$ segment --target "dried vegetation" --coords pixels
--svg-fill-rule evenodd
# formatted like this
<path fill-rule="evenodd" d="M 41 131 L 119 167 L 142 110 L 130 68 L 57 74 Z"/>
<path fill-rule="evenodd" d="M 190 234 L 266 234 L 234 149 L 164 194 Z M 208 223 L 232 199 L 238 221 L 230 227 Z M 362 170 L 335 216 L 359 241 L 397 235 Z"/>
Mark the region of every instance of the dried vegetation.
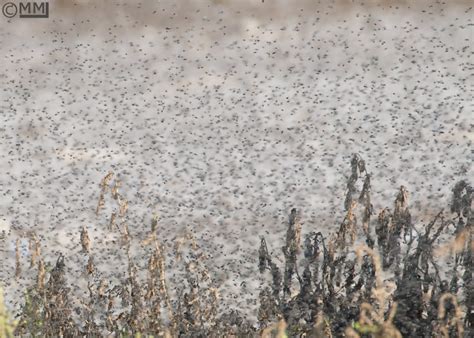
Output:
<path fill-rule="evenodd" d="M 309 230 L 303 238 L 302 224 L 297 209 L 291 209 L 282 256 L 269 250 L 278 246 L 275 242 L 269 245 L 262 236 L 258 253 L 258 269 L 268 282 L 259 289 L 258 323 L 251 323 L 242 312 L 224 310 L 219 296 L 219 292 L 205 265 L 206 256 L 190 234 L 175 240 L 173 267 L 182 266 L 184 281 L 179 285 L 168 285 L 164 248 L 160 241 L 158 217 L 153 217 L 150 232 L 145 240 L 136 238 L 130 234 L 126 220 L 128 202 L 120 192 L 120 181 L 109 172 L 100 183 L 100 196 L 95 213 L 101 212 L 109 195 L 117 206 L 111 214 L 108 231 L 118 231 L 128 263 L 128 276 L 120 285 L 102 277 L 94 261 L 94 246 L 85 225 L 78 237 L 86 263 L 82 270 L 87 279 L 88 297 L 75 304 L 65 275 L 67 260 L 60 254 L 50 269 L 41 252 L 41 243 L 35 234 L 29 235 L 30 269 L 22 268 L 18 241 L 16 253 L 16 276 L 35 273 L 37 281 L 26 290 L 22 309 L 17 322 L 13 322 L 0 301 L 0 337 L 15 335 L 56 337 L 63 336 L 139 336 L 144 334 L 160 337 L 196 337 L 251 336 L 274 337 L 300 336 L 317 337 L 463 337 L 474 336 L 473 229 L 474 216 L 472 210 L 473 187 L 463 180 L 456 184 L 449 212 L 440 211 L 429 224 L 415 227 L 410 213 L 407 188 L 400 187 L 392 210 L 386 207 L 375 217 L 371 199 L 371 185 L 365 162 L 357 155 L 353 155 L 344 204 L 345 215 L 337 231 L 329 236 Z M 137 243 L 148 251 L 146 270 L 142 272 L 130 248 Z M 453 263 L 446 268 L 439 265 L 439 257 Z"/>

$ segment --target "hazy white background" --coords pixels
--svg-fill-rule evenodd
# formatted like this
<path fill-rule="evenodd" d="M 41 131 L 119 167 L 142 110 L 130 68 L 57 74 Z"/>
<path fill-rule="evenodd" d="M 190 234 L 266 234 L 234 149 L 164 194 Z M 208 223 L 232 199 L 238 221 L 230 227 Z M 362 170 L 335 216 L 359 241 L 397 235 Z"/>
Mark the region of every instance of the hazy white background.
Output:
<path fill-rule="evenodd" d="M 8 286 L 27 284 L 27 279 L 13 284 L 14 239 L 33 229 L 43 239 L 45 256 L 60 251 L 70 256 L 68 267 L 73 271 L 83 263 L 73 256 L 79 252 L 79 229 L 85 224 L 91 231 L 97 249 L 113 235 L 105 235 L 109 214 L 94 215 L 101 178 L 111 169 L 123 180 L 122 192 L 130 202 L 128 221 L 132 234 L 144 237 L 153 214 L 158 214 L 162 240 L 168 243 L 186 230 L 192 232 L 213 257 L 209 260 L 223 294 L 232 306 L 246 308 L 242 280 L 249 286 L 258 286 L 256 254 L 260 234 L 268 237 L 273 249 L 279 253 L 283 237 L 287 215 L 293 206 L 301 210 L 305 231 L 336 229 L 343 216 L 343 200 L 351 153 L 358 152 L 365 160 L 372 175 L 372 196 L 376 212 L 392 203 L 399 185 L 407 186 L 415 219 L 420 225 L 449 203 L 451 187 L 460 179 L 473 179 L 472 70 L 472 10 L 467 2 L 454 1 L 441 5 L 426 0 L 410 6 L 408 1 L 264 1 L 172 1 L 136 2 L 50 1 L 50 19 L 0 19 L 0 43 L 2 54 L 0 77 L 0 227 L 9 231 L 1 246 L 0 280 Z M 113 260 L 114 252 L 97 251 L 97 256 Z"/>

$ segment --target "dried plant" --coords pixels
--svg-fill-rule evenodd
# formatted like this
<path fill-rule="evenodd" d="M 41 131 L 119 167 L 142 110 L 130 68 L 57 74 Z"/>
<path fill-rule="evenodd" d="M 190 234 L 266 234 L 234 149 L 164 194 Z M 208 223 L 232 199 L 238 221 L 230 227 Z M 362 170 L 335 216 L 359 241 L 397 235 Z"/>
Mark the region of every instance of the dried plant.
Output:
<path fill-rule="evenodd" d="M 80 238 L 82 249 L 84 253 L 89 254 L 90 252 L 91 243 L 90 240 L 87 229 L 84 225 L 83 227 L 80 236 Z"/>
<path fill-rule="evenodd" d="M 32 233 L 29 239 L 29 251 L 31 254 L 30 264 L 30 268 L 34 267 L 36 264 L 37 258 L 41 256 L 41 248 L 39 240 L 35 233 Z"/>
<path fill-rule="evenodd" d="M 99 199 L 96 209 L 96 214 L 98 215 L 100 211 L 100 209 L 102 209 L 105 204 L 105 193 L 110 189 L 109 187 L 109 183 L 112 178 L 114 174 L 110 172 L 101 180 L 100 184 L 100 188 Z"/>
<path fill-rule="evenodd" d="M 414 236 L 415 230 L 408 205 L 408 190 L 401 186 L 395 199 L 393 214 L 387 207 L 379 213 L 376 230 L 377 243 L 371 238 L 370 220 L 373 210 L 370 198 L 370 176 L 367 172 L 365 163 L 358 155 L 354 155 L 351 162 L 351 170 L 345 202 L 346 215 L 337 232 L 329 237 L 327 247 L 323 235 L 310 232 L 304 240 L 304 258 L 298 263 L 299 252 L 290 250 L 294 231 L 295 210 L 291 210 L 284 251 L 285 269 L 284 288 L 288 288 L 290 276 L 296 275 L 300 287 L 288 297 L 281 297 L 278 278 L 273 278 L 273 287 L 263 287 L 260 292 L 259 323 L 263 330 L 282 317 L 288 325 L 286 331 L 289 335 L 302 334 L 320 336 L 343 335 L 357 337 L 363 336 L 382 337 L 399 337 L 412 334 L 419 335 L 437 333 L 437 307 L 448 283 L 441 279 L 438 266 L 433 257 L 435 251 L 434 244 L 453 221 L 445 218 L 441 211 L 425 228 L 425 233 Z M 458 224 L 455 241 L 449 246 L 457 256 L 462 255 L 463 259 L 457 261 L 468 262 L 468 266 L 455 265 L 455 276 L 459 269 L 463 270 L 464 285 L 472 285 L 472 247 L 467 230 L 460 231 Z M 358 204 L 362 205 L 362 231 L 365 237 L 366 246 L 358 247 L 355 251 L 358 258 L 358 264 L 351 257 L 351 250 L 358 239 L 357 219 L 356 215 Z M 259 269 L 261 273 L 271 269 L 274 260 L 269 254 L 266 241 L 262 238 L 259 253 Z M 463 184 L 463 191 L 455 199 L 458 206 L 463 205 L 462 218 L 464 230 L 467 216 L 471 215 L 470 209 L 465 207 L 468 197 L 463 197 L 471 191 Z M 464 327 L 470 327 L 471 320 L 463 313 L 470 313 L 469 301 L 474 295 L 464 287 L 467 310 L 460 315 L 464 320 Z M 358 200 L 353 199 L 358 190 L 356 184 L 362 173 L 365 177 Z M 383 281 L 382 269 L 388 269 L 395 282 Z M 304 268 L 301 278 L 297 272 L 300 265 Z M 452 288 L 459 284 L 453 275 Z M 458 329 L 460 321 L 456 319 Z"/>
<path fill-rule="evenodd" d="M 9 338 L 14 337 L 14 335 L 15 329 L 17 325 L 17 321 L 13 320 L 11 316 L 7 311 L 4 301 L 3 292 L 3 290 L 0 286 L 0 337 L 5 338 Z"/>
<path fill-rule="evenodd" d="M 437 331 L 436 336 L 443 337 L 456 337 L 460 338 L 464 336 L 464 330 L 461 310 L 458 304 L 457 297 L 449 293 L 444 293 L 440 298 L 438 302 L 438 326 L 435 331 Z"/>
<path fill-rule="evenodd" d="M 18 325 L 14 327 L 4 314 L 0 303 L 0 333 L 7 327 L 18 336 L 135 336 L 148 335 L 170 337 L 230 337 L 239 336 L 287 337 L 294 336 L 327 337 L 345 336 L 354 337 L 390 337 L 413 336 L 458 337 L 473 335 L 474 286 L 473 281 L 473 238 L 472 187 L 463 180 L 454 187 L 451 208 L 454 218 L 440 211 L 431 222 L 417 229 L 409 211 L 408 190 L 403 186 L 398 189 L 392 210 L 385 208 L 379 212 L 375 229 L 376 240 L 372 239 L 371 218 L 374 213 L 371 198 L 371 179 L 364 161 L 358 154 L 351 158 L 351 169 L 344 206 L 344 219 L 336 231 L 327 236 L 315 231 L 304 232 L 299 211 L 294 208 L 290 211 L 282 250 L 271 253 L 268 247 L 279 248 L 262 237 L 258 254 L 258 270 L 269 277 L 267 285 L 262 285 L 257 296 L 259 304 L 256 326 L 237 310 L 227 310 L 219 295 L 219 290 L 207 268 L 208 258 L 195 237 L 190 233 L 174 237 L 170 255 L 165 255 L 168 248 L 160 237 L 158 216 L 154 215 L 145 239 L 130 231 L 127 218 L 128 201 L 120 192 L 121 183 L 112 172 L 102 178 L 96 214 L 109 202 L 114 210 L 103 226 L 110 231 L 116 228 L 123 248 L 122 252 L 128 264 L 126 278 L 115 281 L 106 276 L 95 261 L 87 228 L 83 226 L 80 237 L 81 253 L 87 260 L 80 276 L 66 276 L 66 258 L 61 254 L 52 266 L 42 254 L 39 239 L 33 232 L 29 237 L 30 267 L 37 266 L 36 281 L 26 291 Z M 67 281 L 85 277 L 89 294 L 89 299 L 76 299 Z M 20 279 L 25 272 L 21 268 L 21 241 L 17 238 L 15 252 L 15 276 Z M 439 259 L 450 259 L 453 263 L 447 281 L 440 272 Z M 172 265 L 182 283 L 169 283 L 167 267 Z M 437 245 L 446 234 L 449 239 Z"/>
<path fill-rule="evenodd" d="M 21 274 L 22 269 L 21 268 L 21 262 L 20 243 L 20 239 L 18 238 L 16 239 L 15 248 L 15 275 L 17 279 Z"/>

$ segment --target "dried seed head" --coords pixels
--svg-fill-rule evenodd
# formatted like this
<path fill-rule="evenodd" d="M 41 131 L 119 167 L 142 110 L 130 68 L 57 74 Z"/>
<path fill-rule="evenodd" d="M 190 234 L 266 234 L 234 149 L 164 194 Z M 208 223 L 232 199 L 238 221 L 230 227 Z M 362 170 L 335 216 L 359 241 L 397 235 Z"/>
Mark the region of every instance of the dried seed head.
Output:
<path fill-rule="evenodd" d="M 36 234 L 33 233 L 29 240 L 29 250 L 31 254 L 30 264 L 30 268 L 36 265 L 36 261 L 39 256 L 40 258 L 41 253 L 41 249 L 39 240 L 36 235 Z"/>
<path fill-rule="evenodd" d="M 16 260 L 15 267 L 15 276 L 18 278 L 20 276 L 21 272 L 21 263 L 20 244 L 20 239 L 18 238 L 16 239 L 15 256 Z"/>
<path fill-rule="evenodd" d="M 101 181 L 100 185 L 101 191 L 100 189 L 99 200 L 96 209 L 96 214 L 97 216 L 100 210 L 101 209 L 102 209 L 105 204 L 105 197 L 104 197 L 106 192 L 109 187 L 109 183 L 113 176 L 113 172 L 109 172 Z"/>
<path fill-rule="evenodd" d="M 130 235 L 128 225 L 125 223 L 123 223 L 122 226 L 122 232 L 121 230 L 122 238 L 122 242 L 127 245 L 128 248 L 130 245 Z"/>
<path fill-rule="evenodd" d="M 128 209 L 128 201 L 127 201 L 124 199 L 119 199 L 119 215 L 122 219 L 124 217 Z"/>
<path fill-rule="evenodd" d="M 90 240 L 86 226 L 83 226 L 80 237 L 82 248 L 83 252 L 88 253 L 90 253 L 90 248 L 91 244 Z"/>
<path fill-rule="evenodd" d="M 177 262 L 180 262 L 182 258 L 182 255 L 181 248 L 185 241 L 185 238 L 181 237 L 176 239 L 174 245 L 175 254 Z"/>
<path fill-rule="evenodd" d="M 151 223 L 151 232 L 155 232 L 157 228 L 158 222 L 158 215 L 153 215 L 153 217 Z"/>
<path fill-rule="evenodd" d="M 40 257 L 40 259 L 38 262 L 37 284 L 37 288 L 38 290 L 42 290 L 44 289 L 45 281 L 45 274 L 46 276 L 45 266 L 43 261 Z"/>
<path fill-rule="evenodd" d="M 96 209 L 96 215 L 98 215 L 100 210 L 101 209 L 102 209 L 105 204 L 104 195 L 101 191 L 100 193 L 98 203 Z"/>
<path fill-rule="evenodd" d="M 109 172 L 101 181 L 100 186 L 103 192 L 104 190 L 104 193 L 107 189 L 109 185 L 109 183 L 112 178 L 114 174 L 113 172 Z"/>
<path fill-rule="evenodd" d="M 113 211 L 110 218 L 109 227 L 109 231 L 111 231 L 115 228 L 116 224 L 116 213 L 114 212 Z"/>
<path fill-rule="evenodd" d="M 94 274 L 95 270 L 95 266 L 93 256 L 89 256 L 87 266 L 86 265 L 86 270 L 87 274 L 91 275 Z"/>
<path fill-rule="evenodd" d="M 114 200 L 118 200 L 120 197 L 119 193 L 118 191 L 121 185 L 121 184 L 120 180 L 116 179 L 115 182 L 114 186 L 112 187 L 111 192 L 112 197 Z"/>

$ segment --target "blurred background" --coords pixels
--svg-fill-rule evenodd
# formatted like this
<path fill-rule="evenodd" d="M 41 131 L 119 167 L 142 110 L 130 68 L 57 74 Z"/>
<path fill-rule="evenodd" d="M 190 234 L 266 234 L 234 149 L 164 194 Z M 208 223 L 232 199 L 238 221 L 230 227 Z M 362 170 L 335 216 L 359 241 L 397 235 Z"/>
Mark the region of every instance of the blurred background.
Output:
<path fill-rule="evenodd" d="M 128 219 L 132 234 L 141 238 L 147 234 L 153 214 L 159 215 L 160 236 L 168 245 L 186 231 L 194 234 L 211 255 L 212 268 L 224 297 L 235 308 L 256 308 L 243 296 L 258 288 L 256 252 L 261 234 L 279 252 L 289 210 L 295 206 L 302 214 L 304 232 L 334 230 L 342 220 L 345 190 L 352 153 L 360 153 L 372 175 L 372 197 L 376 213 L 392 203 L 400 185 L 407 186 L 416 223 L 422 225 L 450 202 L 451 189 L 458 180 L 473 178 L 472 76 L 469 71 L 472 54 L 472 4 L 468 1 L 291 1 L 278 0 L 184 1 L 50 1 L 49 19 L 1 18 L 0 43 L 2 53 L 0 80 L 0 225 L 6 234 L 1 249 L 0 280 L 8 286 L 20 288 L 27 280 L 14 281 L 14 240 L 34 230 L 46 244 L 44 254 L 55 258 L 58 252 L 68 252 L 71 272 L 83 263 L 72 255 L 79 253 L 79 230 L 85 225 L 89 227 L 97 247 L 107 241 L 108 209 L 97 217 L 95 211 L 101 178 L 111 170 L 121 178 L 123 194 L 129 201 Z M 104 254 L 104 270 L 120 275 L 120 260 Z M 11 301 L 16 298 L 12 292 L 6 296 Z"/>

